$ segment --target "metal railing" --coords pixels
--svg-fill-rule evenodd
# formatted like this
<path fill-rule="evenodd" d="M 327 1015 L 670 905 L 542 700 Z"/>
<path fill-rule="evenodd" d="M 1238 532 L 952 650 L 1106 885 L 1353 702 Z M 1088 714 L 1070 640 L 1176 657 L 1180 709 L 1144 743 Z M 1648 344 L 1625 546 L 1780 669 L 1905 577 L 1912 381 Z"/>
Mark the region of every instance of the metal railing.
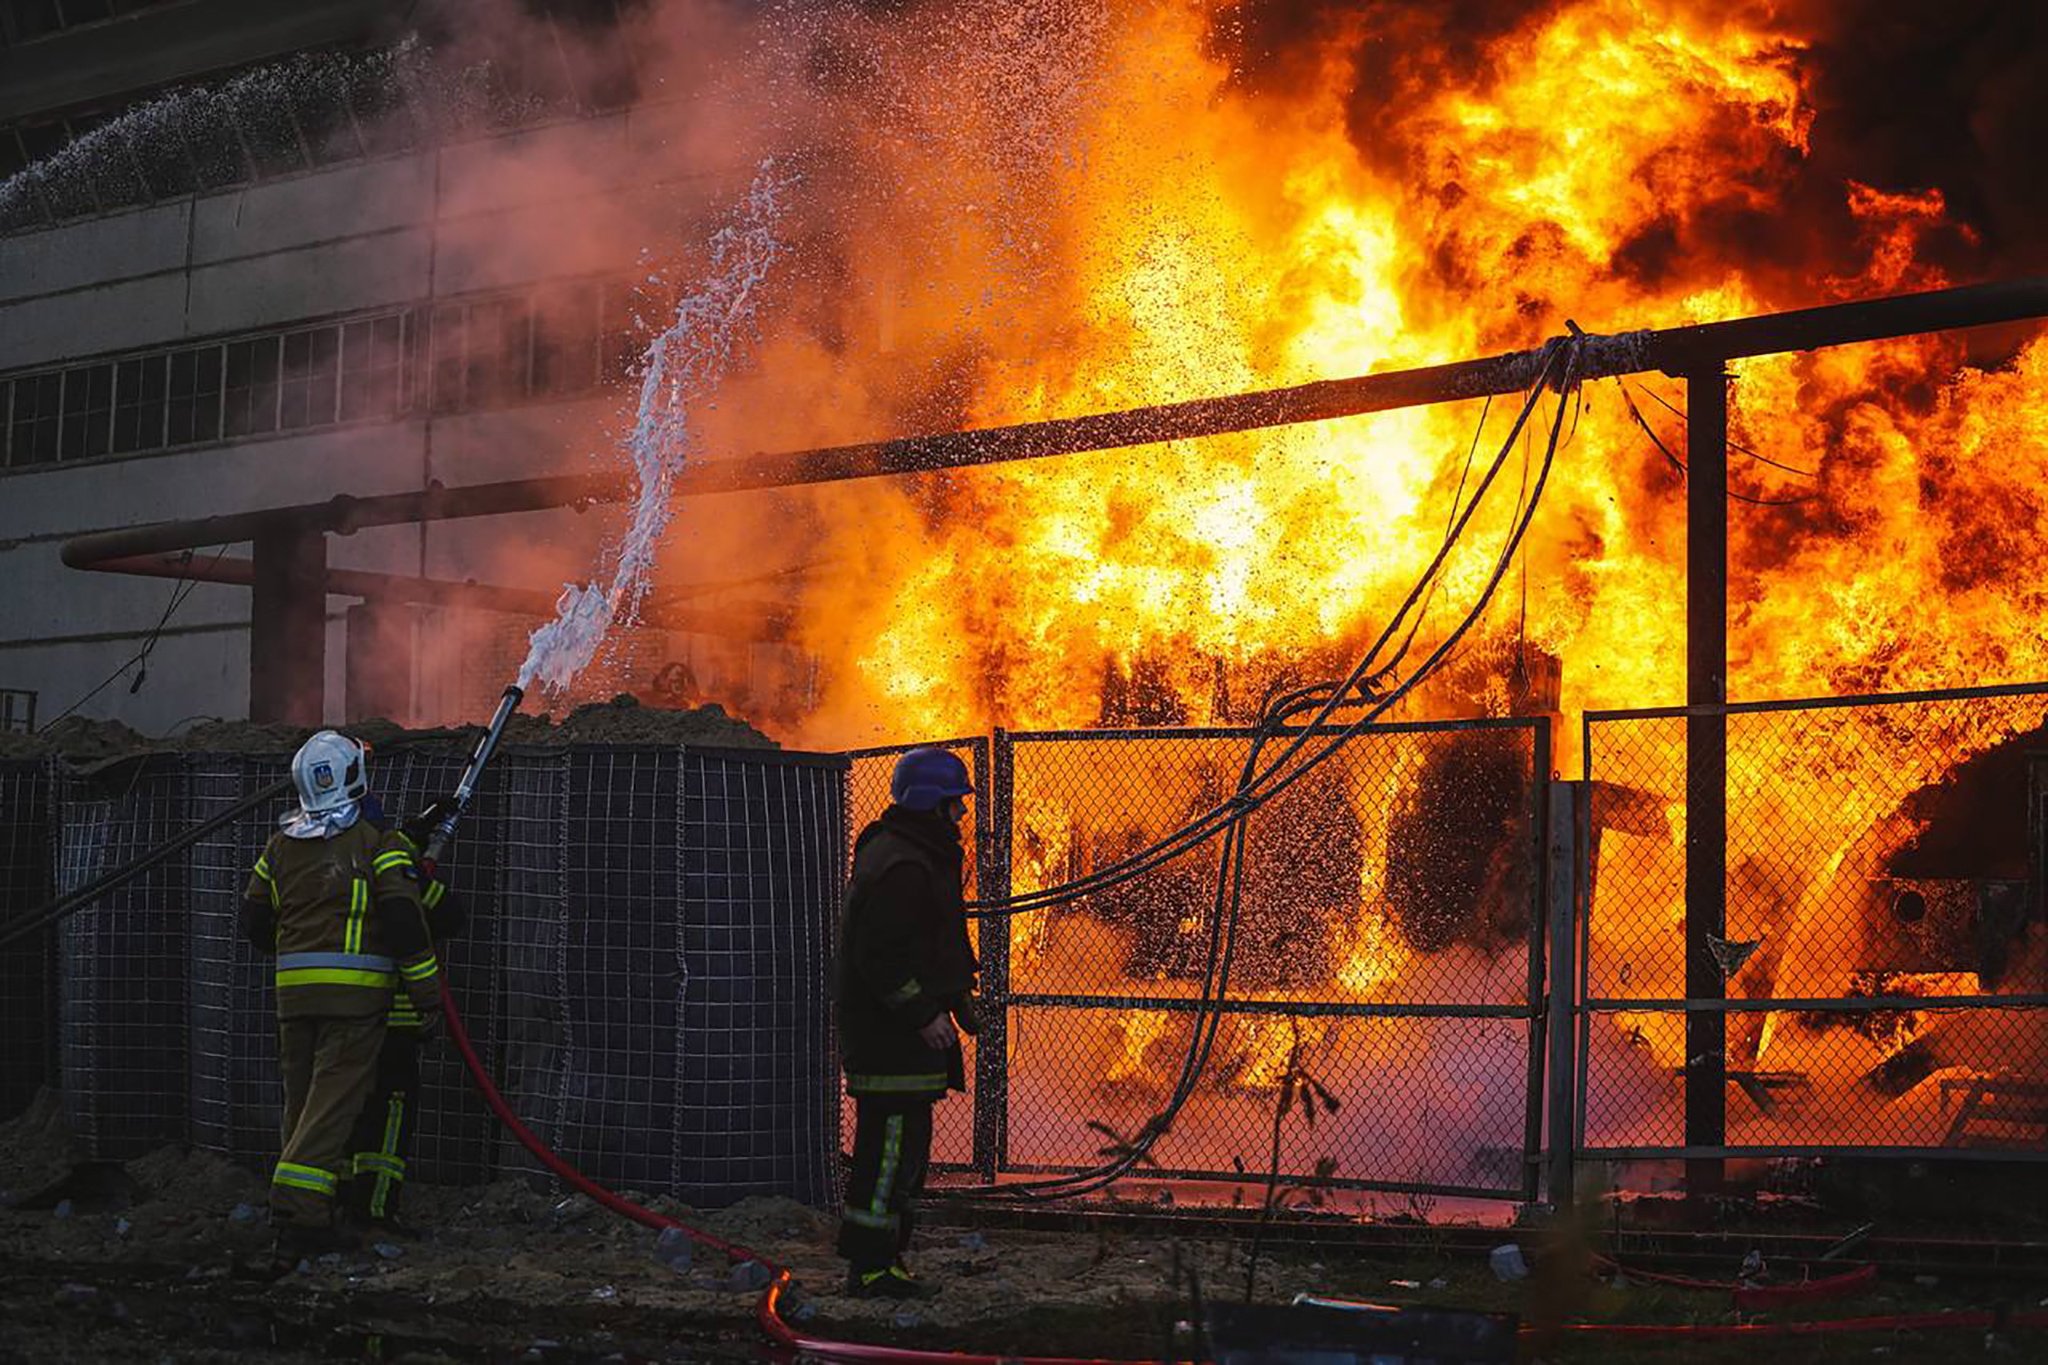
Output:
<path fill-rule="evenodd" d="M 2048 942 L 2041 907 L 2048 757 L 2027 747 L 2048 716 L 2048 684 L 1588 714 L 1584 721 L 1589 786 L 1583 803 L 1575 1141 L 1579 1156 L 1707 1159 L 1820 1154 L 2039 1159 L 2048 1155 Z M 1689 726 L 1704 717 L 1726 725 L 1725 895 L 1719 924 L 1686 925 L 1685 755 Z M 1721 989 L 1705 992 L 1687 987 L 1703 952 Z"/>
<path fill-rule="evenodd" d="M 984 1178 L 1085 1170 L 1104 1146 L 1137 1131 L 1166 1101 L 1203 1020 L 1216 1017 L 1214 1043 L 1170 1131 L 1156 1143 L 1146 1177 L 1242 1183 L 1268 1160 L 1275 1106 L 1288 1069 L 1315 1079 L 1340 1101 L 1316 1126 L 1285 1124 L 1282 1174 L 1291 1185 L 1534 1198 L 1541 1154 L 1545 1041 L 1544 939 L 1551 882 L 1544 859 L 1550 726 L 1538 719 L 1377 725 L 1350 741 L 1308 780 L 1250 817 L 1242 893 L 1227 925 L 1231 970 L 1212 999 L 1207 951 L 1217 915 L 1215 841 L 1115 888 L 1046 910 L 977 921 L 985 1023 L 973 1056 L 973 1107 L 940 1105 L 934 1161 Z M 984 900 L 1069 882 L 1168 832 L 1230 792 L 1255 731 L 1239 728 L 1011 732 L 942 744 L 971 759 L 980 793 L 971 833 L 976 891 Z M 887 804 L 885 762 L 912 745 L 852 754 L 848 824 L 856 830 Z"/>

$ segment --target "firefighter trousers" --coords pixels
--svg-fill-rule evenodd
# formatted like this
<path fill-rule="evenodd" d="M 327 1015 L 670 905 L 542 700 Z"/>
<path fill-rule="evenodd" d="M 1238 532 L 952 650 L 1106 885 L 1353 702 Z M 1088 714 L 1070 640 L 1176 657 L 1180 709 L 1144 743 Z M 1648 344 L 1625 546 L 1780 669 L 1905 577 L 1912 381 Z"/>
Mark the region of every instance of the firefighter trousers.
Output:
<path fill-rule="evenodd" d="M 308 1018 L 279 1021 L 279 1058 L 284 1090 L 281 1155 L 273 1174 L 269 1203 L 276 1223 L 318 1228 L 332 1224 L 337 1191 L 350 1159 L 350 1136 L 373 1081 L 386 1021 L 381 1013 L 359 1018 Z"/>
<path fill-rule="evenodd" d="M 899 1262 L 909 1244 L 914 1223 L 916 1201 L 921 1197 L 928 1171 L 936 1097 L 928 1095 L 856 1095 L 856 1119 L 851 1168 L 837 1247 L 855 1275 L 872 1274 Z"/>
<path fill-rule="evenodd" d="M 387 1030 L 377 1060 L 373 1083 L 351 1137 L 351 1168 L 346 1183 L 345 1204 L 359 1216 L 375 1222 L 396 1221 L 405 1181 L 413 1131 L 416 1125 L 416 1099 L 419 1088 L 420 1035 L 417 1028 L 393 1026 Z"/>

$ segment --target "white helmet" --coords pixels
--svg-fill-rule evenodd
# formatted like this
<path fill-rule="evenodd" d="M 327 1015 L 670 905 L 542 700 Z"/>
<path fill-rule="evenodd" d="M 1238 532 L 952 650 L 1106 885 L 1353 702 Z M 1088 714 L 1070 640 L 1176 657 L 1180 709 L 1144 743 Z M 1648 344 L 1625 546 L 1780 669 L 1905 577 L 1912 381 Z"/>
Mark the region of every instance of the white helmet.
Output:
<path fill-rule="evenodd" d="M 302 808 L 307 814 L 319 814 L 341 810 L 361 800 L 369 790 L 367 767 L 368 748 L 360 742 L 330 730 L 323 730 L 310 737 L 299 749 L 292 760 L 291 773 Z"/>

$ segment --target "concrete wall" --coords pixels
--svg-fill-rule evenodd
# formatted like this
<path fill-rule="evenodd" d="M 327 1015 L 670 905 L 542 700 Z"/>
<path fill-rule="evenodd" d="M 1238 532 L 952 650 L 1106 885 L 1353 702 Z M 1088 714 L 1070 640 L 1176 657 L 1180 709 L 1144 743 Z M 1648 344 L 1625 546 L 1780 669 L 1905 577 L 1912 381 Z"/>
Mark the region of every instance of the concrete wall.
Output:
<path fill-rule="evenodd" d="M 705 184 L 613 185 L 595 174 L 566 203 L 537 198 L 505 171 L 509 162 L 539 157 L 552 165 L 633 165 L 637 158 L 599 155 L 668 136 L 677 116 L 669 109 L 657 117 L 620 115 L 368 162 L 0 239 L 0 372 L 562 277 L 631 268 L 648 232 L 691 232 L 724 187 Z M 134 656 L 163 614 L 173 582 L 70 571 L 58 559 L 61 541 L 84 532 L 324 499 L 339 493 L 373 494 L 558 471 L 625 396 L 456 416 L 427 417 L 423 398 L 403 420 L 226 442 L 179 451 L 0 472 L 0 686 L 35 690 L 45 723 Z M 195 590 L 164 629 L 138 693 L 124 676 L 79 709 L 154 734 L 192 715 L 247 715 L 249 591 L 209 585 Z M 506 526 L 453 522 L 329 538 L 331 565 L 522 584 L 500 550 Z M 517 539 L 539 562 L 591 564 L 614 517 L 565 511 L 517 517 Z M 551 250 L 545 226 L 590 205 L 592 195 L 629 204 L 630 211 L 595 215 L 637 225 L 605 234 L 580 233 Z M 341 720 L 345 599 L 331 599 L 326 717 Z"/>

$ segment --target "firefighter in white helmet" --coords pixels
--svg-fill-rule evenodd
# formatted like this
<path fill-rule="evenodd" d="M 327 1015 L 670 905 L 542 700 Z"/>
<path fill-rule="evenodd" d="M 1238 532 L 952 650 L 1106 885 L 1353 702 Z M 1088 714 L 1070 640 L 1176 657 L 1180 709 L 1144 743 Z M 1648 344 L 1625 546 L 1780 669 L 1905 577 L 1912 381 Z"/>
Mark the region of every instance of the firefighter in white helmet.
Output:
<path fill-rule="evenodd" d="M 321 731 L 304 743 L 291 763 L 299 804 L 281 817 L 246 887 L 241 916 L 244 936 L 261 951 L 276 953 L 279 1059 L 284 1091 L 281 1155 L 273 1174 L 270 1202 L 282 1255 L 337 1249 L 348 1241 L 336 1218 L 336 1194 L 349 1169 L 351 1131 L 373 1084 L 394 992 L 402 989 L 431 1030 L 439 1019 L 438 968 L 422 912 L 415 853 L 401 834 L 385 831 L 364 813 L 370 795 L 367 746 L 334 731 Z"/>

